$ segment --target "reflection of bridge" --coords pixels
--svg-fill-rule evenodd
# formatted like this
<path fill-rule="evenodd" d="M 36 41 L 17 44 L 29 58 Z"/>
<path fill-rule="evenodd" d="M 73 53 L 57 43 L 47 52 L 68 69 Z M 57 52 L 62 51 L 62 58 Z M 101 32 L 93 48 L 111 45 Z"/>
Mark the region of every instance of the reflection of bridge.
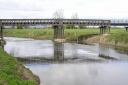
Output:
<path fill-rule="evenodd" d="M 24 58 L 20 57 L 22 58 L 18 57 L 17 58 L 17 59 L 24 62 L 28 63 L 32 62 L 31 63 L 33 62 L 34 63 L 38 62 L 39 63 L 43 62 L 44 64 L 44 62 L 49 63 L 47 62 L 51 63 L 56 62 L 61 62 L 61 63 L 67 60 L 71 60 L 74 58 L 64 58 L 64 44 L 62 43 L 56 43 L 55 41 L 54 46 L 54 53 L 53 57 L 49 58 L 43 57 L 44 56 L 40 57 L 28 57 Z"/>
<path fill-rule="evenodd" d="M 100 58 L 95 58 L 95 57 L 93 58 L 89 57 L 91 58 L 86 57 L 86 55 L 82 57 L 84 58 L 79 57 L 77 53 L 77 49 L 73 49 L 71 50 L 76 52 L 73 52 L 71 57 L 68 57 L 64 54 L 66 53 L 65 50 L 64 43 L 56 43 L 55 41 L 54 46 L 54 55 L 50 57 L 44 56 L 38 57 L 34 56 L 36 57 L 17 57 L 18 60 L 27 64 L 32 63 L 69 63 L 84 62 L 103 62 L 105 60 L 110 60 L 108 59 L 113 60 L 118 60 L 115 58 L 110 56 L 109 53 L 110 53 L 109 51 L 110 47 L 106 45 L 101 44 L 100 43 L 98 47 L 99 49 L 99 56 L 96 56 Z"/>

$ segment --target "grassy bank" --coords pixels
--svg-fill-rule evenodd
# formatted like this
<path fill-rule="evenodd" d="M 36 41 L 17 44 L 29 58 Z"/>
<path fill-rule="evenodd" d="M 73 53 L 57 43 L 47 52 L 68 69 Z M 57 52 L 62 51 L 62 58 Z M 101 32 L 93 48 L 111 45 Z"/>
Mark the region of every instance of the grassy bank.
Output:
<path fill-rule="evenodd" d="M 4 34 L 5 36 L 14 37 L 22 37 L 27 38 L 42 39 L 48 39 L 52 40 L 53 38 L 53 29 L 49 29 L 51 28 L 47 29 L 6 29 L 4 30 Z M 124 31 L 126 30 L 122 28 L 123 29 L 115 28 L 111 28 L 111 33 L 109 34 L 110 35 L 104 38 L 110 43 L 114 45 L 122 45 L 120 46 L 124 45 L 128 46 L 128 32 Z M 83 36 L 86 38 L 87 35 L 88 37 L 95 34 L 99 34 L 99 29 L 94 28 L 96 29 L 94 29 L 90 28 L 88 29 L 65 29 L 64 32 L 64 37 L 67 41 L 76 40 L 78 37 Z M 98 41 L 101 39 L 98 39 L 94 41 Z"/>
<path fill-rule="evenodd" d="M 112 28 L 110 33 L 108 34 L 106 34 L 94 36 L 86 40 L 87 43 L 99 43 L 108 44 L 121 47 L 125 47 L 128 48 L 128 32 L 124 31 L 126 30 L 122 28 L 122 29 L 117 28 L 119 29 Z"/>
<path fill-rule="evenodd" d="M 90 37 L 90 35 L 99 34 L 99 29 L 95 29 L 89 28 L 91 29 L 66 29 L 65 32 L 65 39 L 68 40 L 76 40 L 78 37 L 85 36 L 85 37 L 89 35 Z"/>
<path fill-rule="evenodd" d="M 126 44 L 124 45 L 128 44 L 128 32 L 127 32 L 123 29 L 114 29 L 116 30 L 112 30 L 111 34 L 108 36 L 108 40 L 111 42 L 115 43 L 116 44 Z"/>
<path fill-rule="evenodd" d="M 6 29 L 4 30 L 4 34 L 5 36 L 14 37 L 22 37 L 20 38 L 24 37 L 22 38 L 28 38 L 41 39 L 52 39 L 53 37 L 53 30 L 51 29 Z"/>
<path fill-rule="evenodd" d="M 28 70 L 21 64 L 17 62 L 17 61 L 14 57 L 10 56 L 0 48 L 0 85 L 37 85 L 37 81 L 35 81 L 39 79 L 36 77 Z"/>
<path fill-rule="evenodd" d="M 5 36 L 18 37 L 30 38 L 39 39 L 53 39 L 53 29 L 6 29 L 5 28 L 4 33 Z M 83 35 L 94 34 L 98 34 L 99 32 L 99 30 L 97 29 L 65 29 L 64 32 L 64 36 L 66 40 L 74 40 L 78 37 Z"/>

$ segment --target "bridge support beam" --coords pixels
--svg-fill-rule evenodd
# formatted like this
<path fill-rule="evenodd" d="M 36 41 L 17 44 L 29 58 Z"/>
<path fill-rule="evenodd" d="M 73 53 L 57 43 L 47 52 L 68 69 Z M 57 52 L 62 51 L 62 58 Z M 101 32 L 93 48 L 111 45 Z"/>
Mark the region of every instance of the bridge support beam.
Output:
<path fill-rule="evenodd" d="M 111 31 L 111 27 L 109 25 L 108 30 L 110 34 Z"/>
<path fill-rule="evenodd" d="M 4 47 L 4 43 L 6 42 L 4 42 L 3 31 L 3 27 L 1 23 L 0 26 L 0 47 L 4 48 L 2 47 Z"/>
<path fill-rule="evenodd" d="M 105 32 L 106 27 L 105 29 L 104 26 L 100 26 L 100 34 L 104 34 Z"/>
<path fill-rule="evenodd" d="M 107 32 L 110 32 L 110 27 L 106 26 L 102 26 L 98 27 L 100 28 L 100 34 L 103 34 Z"/>
<path fill-rule="evenodd" d="M 128 33 L 128 27 L 125 27 L 125 28 Z"/>
<path fill-rule="evenodd" d="M 54 41 L 60 42 L 64 42 L 64 29 L 63 25 L 55 25 L 53 26 L 54 32 Z"/>

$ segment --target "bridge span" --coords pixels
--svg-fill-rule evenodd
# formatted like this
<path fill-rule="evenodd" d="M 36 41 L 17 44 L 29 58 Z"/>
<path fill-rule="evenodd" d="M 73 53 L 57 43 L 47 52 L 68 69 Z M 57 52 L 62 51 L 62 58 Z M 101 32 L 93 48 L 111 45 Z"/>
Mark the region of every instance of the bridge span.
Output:
<path fill-rule="evenodd" d="M 30 26 L 39 25 L 52 25 L 52 26 L 54 30 L 54 39 L 63 39 L 64 37 L 64 27 L 62 26 L 67 25 L 78 25 L 93 26 L 99 26 L 100 28 L 100 32 L 103 33 L 106 31 L 103 31 L 107 29 L 105 28 L 109 28 L 111 24 L 111 21 L 110 20 L 94 19 L 0 19 L 0 30 L 1 28 L 0 32 L 1 42 L 3 39 L 3 30 L 4 26 L 15 26 L 19 25 L 24 26 L 28 26 L 32 25 Z"/>
<path fill-rule="evenodd" d="M 110 27 L 111 23 L 111 22 L 110 20 L 94 19 L 0 19 L 0 25 L 1 31 L 0 36 L 1 34 L 1 40 L 3 37 L 3 33 L 2 31 L 4 26 L 15 26 L 19 25 L 24 26 L 28 26 L 32 25 L 30 26 L 39 25 L 52 25 L 52 26 L 54 30 L 54 38 L 56 39 L 60 39 L 64 38 L 64 30 L 63 26 L 66 25 L 78 25 L 93 26 L 98 26 L 102 28 L 100 29 L 101 33 L 102 33 L 106 32 L 104 31 L 105 29 Z"/>
<path fill-rule="evenodd" d="M 52 26 L 54 30 L 54 39 L 63 39 L 64 37 L 64 25 L 75 25 L 90 26 L 99 26 L 100 28 L 100 33 L 102 33 L 102 34 L 106 32 L 107 28 L 109 32 L 110 31 L 110 27 L 113 26 L 125 26 L 127 30 L 128 28 L 128 22 L 115 22 L 114 20 L 114 22 L 110 20 L 98 19 L 0 19 L 0 43 L 4 43 L 2 42 L 3 40 L 3 30 L 4 26 L 19 26 L 17 25 L 24 26 L 28 26 L 43 25 L 52 25 Z"/>
<path fill-rule="evenodd" d="M 110 25 L 111 21 L 109 20 L 102 20 L 98 19 L 100 20 L 96 19 L 0 19 L 0 23 L 1 22 L 3 26 L 13 26 L 21 24 L 22 25 L 61 25 L 59 24 L 68 25 L 80 25 L 84 24 L 82 25 L 93 26 L 91 25 L 96 26 L 104 26 L 102 25 L 106 26 Z"/>

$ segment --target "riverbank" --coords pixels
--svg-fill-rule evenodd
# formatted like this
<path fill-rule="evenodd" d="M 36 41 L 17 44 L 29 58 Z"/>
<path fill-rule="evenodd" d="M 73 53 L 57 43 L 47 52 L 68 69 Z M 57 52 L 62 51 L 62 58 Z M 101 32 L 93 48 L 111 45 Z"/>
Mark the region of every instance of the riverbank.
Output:
<path fill-rule="evenodd" d="M 45 29 L 5 29 L 4 32 L 4 36 L 11 37 L 27 38 L 30 38 L 43 40 L 48 39 L 49 40 L 53 40 L 53 32 L 54 34 L 53 29 L 49 28 Z M 79 37 L 84 35 L 84 36 L 92 34 L 99 34 L 99 29 L 95 29 L 89 28 L 91 29 L 65 29 L 64 32 L 64 39 L 67 41 L 75 40 Z"/>
<path fill-rule="evenodd" d="M 115 30 L 110 30 L 112 31 L 108 34 L 104 34 L 95 36 L 89 38 L 84 41 L 85 42 L 90 44 L 95 43 L 108 44 L 106 45 L 116 46 L 118 48 L 122 48 L 120 47 L 128 49 L 128 32 L 124 31 L 126 30 L 120 29 L 113 29 Z"/>
<path fill-rule="evenodd" d="M 31 71 L 26 68 L 13 57 L 9 55 L 5 52 L 4 51 L 4 50 L 0 48 L 0 85 L 37 85 L 39 84 L 39 80 L 37 76 L 36 78 L 35 74 L 34 76 Z"/>
<path fill-rule="evenodd" d="M 75 41 L 79 40 L 79 41 L 83 40 L 80 38 L 84 38 L 84 41 L 82 42 L 93 43 L 100 43 L 112 45 L 122 47 L 128 47 L 128 32 L 124 31 L 126 30 L 122 28 L 121 29 L 119 28 L 111 28 L 111 32 L 107 34 L 99 35 L 100 31 L 98 28 L 88 28 L 86 29 L 65 29 L 64 32 L 64 40 L 62 41 L 67 41 L 67 42 L 71 41 Z M 30 38 L 44 40 L 46 39 L 53 40 L 53 33 L 54 33 L 52 28 L 49 28 L 45 29 L 5 29 L 4 31 L 4 35 L 8 37 L 13 37 L 26 38 Z"/>

